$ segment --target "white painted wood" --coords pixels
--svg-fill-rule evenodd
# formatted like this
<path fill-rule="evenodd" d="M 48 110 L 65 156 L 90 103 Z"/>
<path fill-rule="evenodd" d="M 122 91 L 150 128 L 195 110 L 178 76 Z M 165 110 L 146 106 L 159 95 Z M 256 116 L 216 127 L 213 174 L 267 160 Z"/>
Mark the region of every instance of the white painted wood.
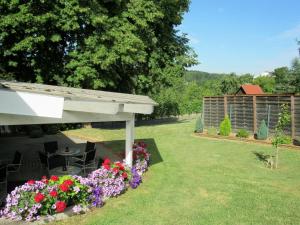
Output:
<path fill-rule="evenodd" d="M 38 124 L 42 124 L 63 123 L 75 123 L 96 122 L 119 121 L 123 121 L 130 120 L 132 117 L 130 113 L 118 113 L 114 115 L 104 114 L 89 113 L 70 111 L 64 111 L 61 119 L 55 118 L 51 118 L 31 116 L 18 115 L 6 114 L 1 114 L 0 112 L 0 126 L 3 125 L 17 125 Z"/>
<path fill-rule="evenodd" d="M 150 114 L 152 113 L 154 109 L 154 105 L 140 104 L 133 104 L 127 103 L 125 104 L 124 105 L 123 112 L 136 113 L 146 114 Z"/>
<path fill-rule="evenodd" d="M 0 79 L 0 87 L 3 86 L 11 90 L 16 91 L 20 91 L 36 93 L 48 95 L 60 96 L 64 97 L 68 97 L 72 99 L 86 99 L 98 101 L 103 102 L 133 103 L 144 104 L 157 105 L 157 103 L 147 96 L 129 94 L 110 92 L 95 90 L 84 89 L 67 87 L 60 86 L 46 85 L 44 84 L 30 83 L 14 82 L 2 81 Z"/>
<path fill-rule="evenodd" d="M 43 95 L 39 94 L 23 92 L 16 91 L 16 92 L 12 91 L 0 90 L 0 113 L 11 114 L 15 115 L 38 116 L 43 117 L 60 118 L 62 117 L 63 107 L 64 98 L 63 97 Z"/>
<path fill-rule="evenodd" d="M 126 121 L 126 151 L 125 160 L 126 164 L 130 167 L 132 167 L 133 156 L 133 152 L 132 148 L 134 141 L 134 132 L 135 120 L 135 116 L 136 115 L 132 114 L 131 119 Z"/>
<path fill-rule="evenodd" d="M 93 113 L 112 114 L 117 114 L 119 110 L 119 104 L 117 103 L 104 102 L 86 101 L 85 101 L 65 100 L 64 105 L 64 110 L 73 111 L 84 112 Z"/>

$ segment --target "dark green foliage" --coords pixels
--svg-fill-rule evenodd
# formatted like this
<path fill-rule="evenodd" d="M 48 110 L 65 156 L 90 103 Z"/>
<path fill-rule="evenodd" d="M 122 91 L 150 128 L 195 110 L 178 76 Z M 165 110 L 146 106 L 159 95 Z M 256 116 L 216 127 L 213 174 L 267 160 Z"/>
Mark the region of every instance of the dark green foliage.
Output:
<path fill-rule="evenodd" d="M 236 135 L 237 137 L 244 138 L 248 138 L 249 136 L 249 132 L 245 129 L 239 129 Z"/>
<path fill-rule="evenodd" d="M 195 132 L 199 133 L 203 133 L 204 127 L 203 123 L 202 114 L 199 118 L 198 116 L 197 122 L 196 120 Z"/>
<path fill-rule="evenodd" d="M 186 68 L 196 63 L 195 55 L 188 45 L 188 40 L 185 35 L 181 35 L 175 28 L 180 25 L 184 14 L 188 10 L 189 0 L 173 1 L 140 0 L 130 1 L 126 0 L 88 1 L 75 0 L 45 1 L 24 1 L 0 0 L 0 78 L 60 85 L 125 92 L 129 93 L 156 94 L 165 87 L 172 86 L 174 78 L 182 77 Z"/>
<path fill-rule="evenodd" d="M 262 120 L 259 127 L 257 134 L 257 139 L 260 140 L 266 140 L 268 137 L 268 128 L 266 124 L 265 120 Z"/>
<path fill-rule="evenodd" d="M 210 127 L 210 129 L 209 127 L 207 131 L 208 135 L 213 135 L 214 136 L 218 135 L 218 130 L 214 127 Z"/>
<path fill-rule="evenodd" d="M 229 135 L 231 132 L 231 122 L 227 114 L 222 122 L 221 121 L 220 128 L 220 135 L 225 136 L 229 136 Z"/>

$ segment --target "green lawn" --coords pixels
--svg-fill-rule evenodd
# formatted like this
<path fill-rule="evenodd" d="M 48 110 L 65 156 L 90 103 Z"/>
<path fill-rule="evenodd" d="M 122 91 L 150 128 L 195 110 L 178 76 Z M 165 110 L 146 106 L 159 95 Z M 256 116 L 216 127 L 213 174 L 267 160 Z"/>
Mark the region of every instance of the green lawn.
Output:
<path fill-rule="evenodd" d="M 145 175 L 143 184 L 137 190 L 130 190 L 123 195 L 115 199 L 109 200 L 103 208 L 93 210 L 87 214 L 73 217 L 58 224 L 154 224 L 178 224 L 182 225 L 189 224 L 256 224 L 294 224 L 300 224 L 300 151 L 284 150 L 280 152 L 279 170 L 271 170 L 265 167 L 263 163 L 256 158 L 255 152 L 271 153 L 272 148 L 268 146 L 229 141 L 215 140 L 197 137 L 193 136 L 194 121 L 173 124 L 153 126 L 137 127 L 136 132 L 137 138 L 146 140 L 150 145 L 149 149 L 152 153 L 153 164 Z M 108 141 L 124 139 L 124 130 L 101 130 L 83 129 L 77 132 L 83 135 L 91 135 Z M 125 149 L 121 145 L 119 149 Z"/>

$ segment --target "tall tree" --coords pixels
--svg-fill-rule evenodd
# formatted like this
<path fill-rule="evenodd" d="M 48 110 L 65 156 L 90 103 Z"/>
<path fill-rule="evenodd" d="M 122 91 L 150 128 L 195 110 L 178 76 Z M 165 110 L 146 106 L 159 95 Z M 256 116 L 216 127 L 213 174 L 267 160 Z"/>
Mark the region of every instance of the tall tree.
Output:
<path fill-rule="evenodd" d="M 122 92 L 151 93 L 157 93 L 162 87 L 172 85 L 172 81 L 178 77 L 184 76 L 184 68 L 196 63 L 195 56 L 188 44 L 188 39 L 177 32 L 176 27 L 181 23 L 183 14 L 188 10 L 189 0 L 174 1 L 170 0 L 107 0 L 103 1 L 93 0 L 88 1 L 82 0 L 30 0 L 26 1 L 0 0 L 0 72 L 2 76 L 11 77 L 18 80 L 99 89 L 113 90 Z"/>
<path fill-rule="evenodd" d="M 274 76 L 275 80 L 275 89 L 277 93 L 295 92 L 293 91 L 295 91 L 293 86 L 291 86 L 291 81 L 292 83 L 293 78 L 288 67 L 281 67 L 276 69 L 275 69 L 273 73 L 271 74 Z"/>

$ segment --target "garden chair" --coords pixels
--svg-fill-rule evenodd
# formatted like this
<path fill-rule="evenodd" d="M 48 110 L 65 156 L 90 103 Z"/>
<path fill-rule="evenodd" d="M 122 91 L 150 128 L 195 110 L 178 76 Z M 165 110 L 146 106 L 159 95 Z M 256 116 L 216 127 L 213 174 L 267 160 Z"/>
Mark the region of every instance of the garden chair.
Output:
<path fill-rule="evenodd" d="M 97 149 L 96 148 L 95 143 L 87 141 L 85 149 L 85 153 L 86 152 L 92 151 Z M 84 155 L 76 155 L 76 158 L 81 158 L 82 159 Z"/>
<path fill-rule="evenodd" d="M 1 165 L 0 168 L 0 206 L 5 199 L 7 194 L 7 165 Z"/>
<path fill-rule="evenodd" d="M 91 168 L 96 169 L 96 163 L 95 158 L 96 154 L 96 150 L 90 150 L 92 151 L 84 152 L 83 157 L 73 157 L 73 163 L 74 165 L 82 168 L 84 176 L 85 174 L 86 176 L 86 169 Z"/>
<path fill-rule="evenodd" d="M 7 164 L 7 169 L 8 173 L 15 173 L 19 171 L 21 167 L 23 158 L 23 155 L 18 151 L 16 151 L 14 155 L 13 161 L 11 163 Z"/>
<path fill-rule="evenodd" d="M 45 153 L 49 156 L 55 154 L 58 149 L 58 142 L 56 141 L 52 141 L 50 142 L 46 142 L 44 143 L 44 147 Z"/>
<path fill-rule="evenodd" d="M 42 152 L 40 151 L 38 152 L 41 165 L 42 169 L 44 165 L 45 168 L 48 168 L 48 162 L 47 155 L 46 155 Z"/>

